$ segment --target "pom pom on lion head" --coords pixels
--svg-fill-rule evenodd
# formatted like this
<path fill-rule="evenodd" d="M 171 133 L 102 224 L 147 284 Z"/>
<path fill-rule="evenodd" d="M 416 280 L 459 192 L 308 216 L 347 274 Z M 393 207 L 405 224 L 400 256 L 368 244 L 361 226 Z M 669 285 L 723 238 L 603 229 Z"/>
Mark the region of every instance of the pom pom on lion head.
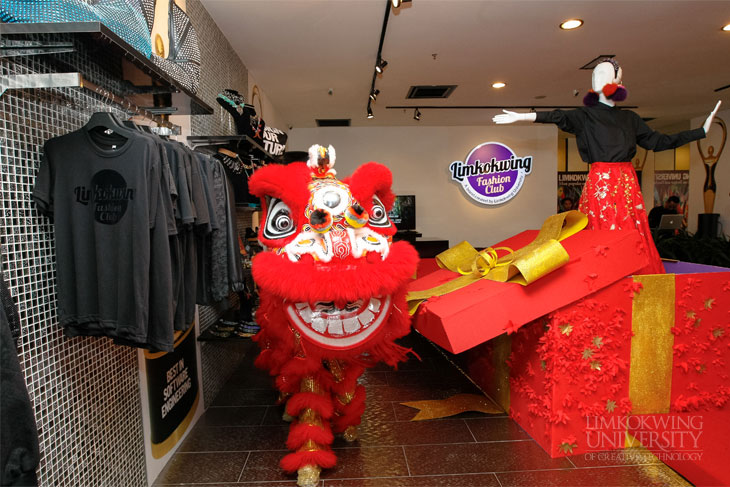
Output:
<path fill-rule="evenodd" d="M 414 274 L 418 259 L 416 251 L 406 242 L 391 242 L 396 229 L 387 215 L 395 199 L 391 189 L 392 173 L 384 166 L 374 162 L 366 163 L 342 181 L 336 179 L 331 167 L 334 162 L 334 150 L 314 146 L 310 151 L 310 161 L 285 165 L 270 165 L 256 171 L 249 181 L 250 192 L 261 198 L 262 214 L 258 238 L 265 250 L 253 258 L 253 276 L 258 286 L 261 304 L 255 315 L 262 328 L 258 340 L 316 359 L 359 358 L 365 363 L 380 360 L 393 364 L 403 359 L 403 349 L 392 341 L 408 333 L 410 322 L 405 301 L 405 286 Z"/>

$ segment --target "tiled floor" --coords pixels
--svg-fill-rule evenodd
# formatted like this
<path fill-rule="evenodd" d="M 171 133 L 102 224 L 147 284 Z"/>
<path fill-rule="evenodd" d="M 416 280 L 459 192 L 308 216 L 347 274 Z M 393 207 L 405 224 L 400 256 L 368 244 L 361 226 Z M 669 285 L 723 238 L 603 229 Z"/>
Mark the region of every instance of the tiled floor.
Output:
<path fill-rule="evenodd" d="M 367 371 L 362 380 L 368 393 L 367 407 L 359 432 L 360 440 L 352 445 L 338 438 L 333 446 L 338 457 L 338 466 L 322 473 L 321 487 L 396 487 L 619 486 L 684 486 L 690 484 L 666 466 L 655 461 L 651 455 L 633 455 L 631 463 L 621 462 L 592 461 L 581 457 L 552 459 L 507 415 L 489 416 L 479 413 L 466 413 L 447 419 L 411 422 L 416 410 L 399 404 L 404 401 L 445 398 L 460 392 L 478 393 L 474 386 L 434 348 L 416 333 L 404 340 L 421 356 L 422 362 L 414 358 L 395 371 L 383 366 Z M 289 425 L 281 420 L 283 407 L 274 405 L 277 396 L 266 375 L 253 367 L 256 350 L 252 348 L 242 364 L 160 475 L 155 485 L 215 486 L 254 485 L 265 487 L 295 486 L 295 476 L 284 475 L 277 463 L 287 452 L 284 447 Z"/>

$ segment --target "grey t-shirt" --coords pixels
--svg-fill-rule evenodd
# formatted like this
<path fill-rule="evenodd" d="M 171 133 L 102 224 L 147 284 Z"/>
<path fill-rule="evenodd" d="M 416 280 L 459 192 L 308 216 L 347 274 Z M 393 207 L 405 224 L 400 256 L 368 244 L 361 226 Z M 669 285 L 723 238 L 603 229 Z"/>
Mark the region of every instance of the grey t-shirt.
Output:
<path fill-rule="evenodd" d="M 39 211 L 54 218 L 57 272 L 58 318 L 67 336 L 89 335 L 114 337 L 128 343 L 160 350 L 171 350 L 172 314 L 167 312 L 163 318 L 157 312 L 157 318 L 150 329 L 150 281 L 152 275 L 156 288 L 153 294 L 156 302 L 171 301 L 172 286 L 170 281 L 158 277 L 169 273 L 169 245 L 163 198 L 170 192 L 162 190 L 162 165 L 158 149 L 152 141 L 143 136 L 113 137 L 82 129 L 47 141 L 32 196 Z"/>

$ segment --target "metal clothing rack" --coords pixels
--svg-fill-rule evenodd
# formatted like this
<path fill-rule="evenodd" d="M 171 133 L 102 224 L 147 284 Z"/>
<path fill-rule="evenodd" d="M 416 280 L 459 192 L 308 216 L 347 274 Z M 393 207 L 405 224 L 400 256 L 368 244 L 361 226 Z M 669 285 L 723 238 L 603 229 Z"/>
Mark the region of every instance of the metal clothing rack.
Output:
<path fill-rule="evenodd" d="M 85 88 L 100 95 L 110 102 L 117 104 L 126 110 L 154 122 L 159 126 L 171 129 L 173 134 L 180 134 L 180 127 L 147 110 L 136 105 L 123 97 L 117 95 L 84 78 L 81 73 L 76 72 L 72 73 L 32 74 L 0 76 L 0 97 L 7 89 L 27 89 L 73 87 Z"/>

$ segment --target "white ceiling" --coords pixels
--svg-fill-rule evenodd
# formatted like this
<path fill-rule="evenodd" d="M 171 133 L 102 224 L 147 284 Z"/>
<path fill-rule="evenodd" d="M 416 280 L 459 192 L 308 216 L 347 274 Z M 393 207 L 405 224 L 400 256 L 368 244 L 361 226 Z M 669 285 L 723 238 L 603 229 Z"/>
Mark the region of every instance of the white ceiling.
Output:
<path fill-rule="evenodd" d="M 373 108 L 375 119 L 366 119 L 366 108 L 387 0 L 201 0 L 279 114 L 292 127 L 313 127 L 317 118 L 351 118 L 353 126 L 434 125 L 487 125 L 497 110 L 474 109 L 468 110 L 423 109 L 420 123 L 413 120 L 413 110 L 385 109 L 389 106 L 451 106 L 580 105 L 586 90 L 590 88 L 590 71 L 578 69 L 600 54 L 615 54 L 623 69 L 629 96 L 623 105 L 635 105 L 640 116 L 657 118 L 653 126 L 677 124 L 709 112 L 718 99 L 723 99 L 723 108 L 730 108 L 730 88 L 719 92 L 712 91 L 730 83 L 730 32 L 721 32 L 721 27 L 730 22 L 730 1 L 671 1 L 649 0 L 578 1 L 532 0 L 415 0 L 391 12 L 382 54 L 389 64 L 375 86 L 381 92 Z M 410 85 L 457 84 L 458 88 L 445 100 L 406 100 Z M 576 17 L 585 20 L 584 26 L 571 32 L 557 28 L 563 20 Z M 508 83 L 501 91 L 490 87 L 498 80 Z"/>

